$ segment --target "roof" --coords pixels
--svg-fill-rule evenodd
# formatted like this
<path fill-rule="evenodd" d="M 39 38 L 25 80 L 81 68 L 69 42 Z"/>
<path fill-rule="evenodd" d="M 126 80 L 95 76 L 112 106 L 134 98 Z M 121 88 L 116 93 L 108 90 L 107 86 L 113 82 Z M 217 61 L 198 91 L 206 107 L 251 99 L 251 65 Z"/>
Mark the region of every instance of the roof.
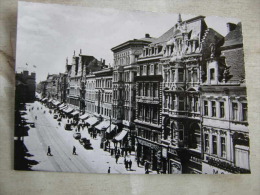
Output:
<path fill-rule="evenodd" d="M 241 22 L 239 22 L 234 30 L 230 31 L 226 36 L 224 39 L 224 46 L 223 44 L 222 49 L 229 47 L 231 47 L 241 45 L 243 44 L 242 29 L 242 27 Z"/>
<path fill-rule="evenodd" d="M 167 41 L 175 35 L 176 35 L 182 32 L 181 30 L 177 28 L 177 24 L 172 27 L 162 35 L 158 38 L 153 41 L 152 44 L 156 44 L 165 42 Z M 192 23 L 199 20 L 204 20 L 205 16 L 199 16 L 192 18 L 181 22 L 180 24 L 182 25 L 186 24 L 188 32 L 193 31 L 193 36 L 197 36 L 200 31 L 202 30 L 202 26 L 192 27 L 194 26 L 190 25 Z M 195 29 L 196 28 L 198 29 Z"/>
<path fill-rule="evenodd" d="M 147 45 L 153 41 L 154 40 L 156 39 L 154 38 L 143 38 L 139 39 L 135 39 L 127 41 L 112 48 L 111 49 L 114 53 L 117 49 L 118 50 L 131 45 Z"/>

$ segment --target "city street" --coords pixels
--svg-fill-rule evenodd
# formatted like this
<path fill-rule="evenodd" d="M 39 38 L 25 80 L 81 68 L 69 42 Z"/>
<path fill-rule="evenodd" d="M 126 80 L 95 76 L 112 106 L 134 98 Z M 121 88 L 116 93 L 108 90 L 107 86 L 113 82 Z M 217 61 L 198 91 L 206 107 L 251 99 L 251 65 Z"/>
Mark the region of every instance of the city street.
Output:
<path fill-rule="evenodd" d="M 76 131 L 68 131 L 64 130 L 64 125 L 68 119 L 63 119 L 60 126 L 58 125 L 58 121 L 52 117 L 55 115 L 49 113 L 49 109 L 39 102 L 35 102 L 31 104 L 27 104 L 27 114 L 25 117 L 30 121 L 35 121 L 35 128 L 30 128 L 29 132 L 29 136 L 24 138 L 24 143 L 32 156 L 27 158 L 38 161 L 38 164 L 33 166 L 31 170 L 46 171 L 77 172 L 84 173 L 107 173 L 110 166 L 111 168 L 111 173 L 144 174 L 145 172 L 144 167 L 137 167 L 134 154 L 134 153 L 126 157 L 133 162 L 131 171 L 126 170 L 124 163 L 124 158 L 120 157 L 117 165 L 114 156 L 100 148 L 100 138 L 98 135 L 96 139 L 91 138 L 87 131 L 87 128 L 81 131 L 82 137 L 87 137 L 91 142 L 93 150 L 86 150 L 79 142 L 79 141 L 73 138 L 73 133 Z M 47 153 L 48 146 L 50 146 L 52 156 L 48 156 Z M 75 146 L 77 155 L 73 155 L 73 146 Z M 37 120 L 35 120 L 35 116 L 37 116 Z M 149 173 L 155 173 L 154 171 Z"/>

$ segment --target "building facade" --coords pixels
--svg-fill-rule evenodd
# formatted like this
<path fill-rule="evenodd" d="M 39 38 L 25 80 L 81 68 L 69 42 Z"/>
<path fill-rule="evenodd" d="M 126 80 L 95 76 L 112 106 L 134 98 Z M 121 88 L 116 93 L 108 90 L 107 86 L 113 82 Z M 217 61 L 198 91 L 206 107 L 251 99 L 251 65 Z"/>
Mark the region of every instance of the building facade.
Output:
<path fill-rule="evenodd" d="M 98 71 L 92 73 L 95 75 L 95 113 L 102 116 L 103 119 L 110 119 L 112 112 L 112 80 L 113 70 L 112 68 L 109 68 Z"/>
<path fill-rule="evenodd" d="M 144 38 L 131 40 L 114 47 L 112 49 L 114 57 L 113 85 L 113 121 L 118 127 L 119 132 L 123 130 L 128 133 L 124 147 L 129 147 L 134 150 L 135 142 L 134 138 L 136 134 L 134 122 L 135 118 L 136 110 L 136 85 L 135 80 L 137 73 L 137 60 L 142 52 L 144 46 L 148 45 L 153 40 L 148 33 Z"/>
<path fill-rule="evenodd" d="M 247 101 L 245 81 L 245 69 L 243 55 L 243 44 L 241 23 L 237 24 L 227 24 L 229 32 L 224 40 L 224 44 L 220 48 L 221 55 L 217 55 L 213 54 L 207 61 L 206 72 L 207 72 L 205 81 L 201 87 L 201 100 L 203 107 L 202 112 L 203 117 L 202 132 L 204 145 L 203 146 L 202 172 L 206 174 L 250 173 L 249 154 L 248 115 L 247 106 Z"/>
<path fill-rule="evenodd" d="M 95 58 L 92 56 L 85 55 L 81 54 L 81 49 L 79 55 L 76 55 L 74 50 L 74 54 L 72 58 L 72 62 L 70 70 L 68 72 L 68 81 L 69 83 L 68 88 L 67 102 L 72 105 L 73 108 L 82 112 L 84 112 L 86 107 L 85 102 L 85 96 L 86 92 L 85 79 L 86 81 L 85 76 L 94 71 L 100 70 L 105 66 L 103 60 L 99 61 Z"/>

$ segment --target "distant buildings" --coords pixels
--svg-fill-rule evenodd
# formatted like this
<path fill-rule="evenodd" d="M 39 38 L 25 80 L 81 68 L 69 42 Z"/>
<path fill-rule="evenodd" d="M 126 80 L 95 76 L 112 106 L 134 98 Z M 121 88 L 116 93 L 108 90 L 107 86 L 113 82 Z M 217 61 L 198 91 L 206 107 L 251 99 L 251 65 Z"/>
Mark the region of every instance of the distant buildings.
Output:
<path fill-rule="evenodd" d="M 24 71 L 20 73 L 16 73 L 16 93 L 16 103 L 25 103 L 32 102 L 35 100 L 36 84 L 36 75 L 33 71 L 30 75 L 29 72 L 30 71 Z"/>
<path fill-rule="evenodd" d="M 112 48 L 114 59 L 113 67 L 106 66 L 103 60 L 98 61 L 95 57 L 80 54 L 72 56 L 72 65 L 66 60 L 66 72 L 58 75 L 48 75 L 47 80 L 38 85 L 44 97 L 53 98 L 81 112 L 81 115 L 87 114 L 92 116 L 87 122 L 101 131 L 111 126 L 110 131 L 114 131 L 112 138 L 102 136 L 102 144 L 107 141 L 119 142 L 122 149 L 135 151 L 136 158 L 143 164 L 147 161 L 150 165 L 150 169 L 157 170 L 163 173 L 202 173 L 209 174 L 232 173 L 250 173 L 249 156 L 249 146 L 246 91 L 241 23 L 237 24 L 228 24 L 229 33 L 223 37 L 213 29 L 207 27 L 204 16 L 199 16 L 182 22 L 180 14 L 177 23 L 158 38 L 152 38 L 147 34 L 145 38 L 130 40 Z M 98 122 L 104 121 L 96 126 Z"/>

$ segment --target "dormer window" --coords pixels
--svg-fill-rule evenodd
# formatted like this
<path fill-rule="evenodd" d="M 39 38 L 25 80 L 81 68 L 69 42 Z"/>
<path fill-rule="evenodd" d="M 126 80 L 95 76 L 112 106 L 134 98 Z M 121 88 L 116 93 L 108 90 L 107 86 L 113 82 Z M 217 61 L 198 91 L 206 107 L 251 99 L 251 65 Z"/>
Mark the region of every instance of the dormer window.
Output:
<path fill-rule="evenodd" d="M 213 68 L 211 69 L 210 70 L 210 80 L 215 80 L 215 69 Z"/>

